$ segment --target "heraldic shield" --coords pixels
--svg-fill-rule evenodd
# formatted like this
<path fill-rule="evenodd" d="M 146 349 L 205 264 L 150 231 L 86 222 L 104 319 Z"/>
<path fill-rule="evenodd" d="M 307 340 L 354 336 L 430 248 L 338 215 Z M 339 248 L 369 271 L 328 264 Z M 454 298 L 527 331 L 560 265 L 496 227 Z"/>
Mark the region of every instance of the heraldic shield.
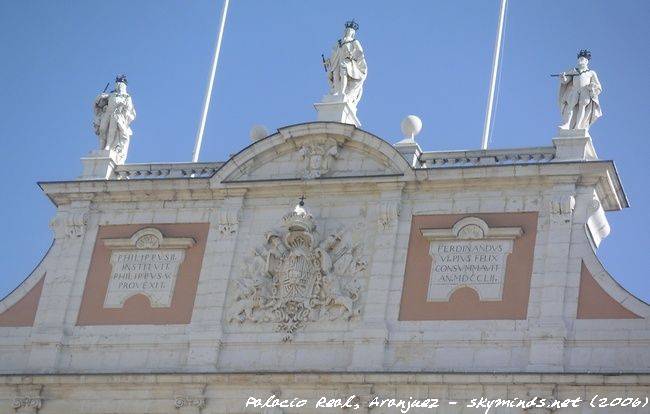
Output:
<path fill-rule="evenodd" d="M 237 280 L 238 293 L 233 304 L 230 321 L 246 322 L 275 322 L 277 330 L 284 333 L 283 341 L 292 340 L 295 332 L 309 321 L 344 319 L 348 320 L 359 314 L 358 302 L 360 287 L 358 276 L 367 266 L 361 257 L 360 248 L 344 231 L 336 232 L 321 240 L 317 232 L 314 218 L 300 204 L 282 218 L 282 229 L 267 232 L 265 245 L 255 249 L 249 260 L 244 264 L 242 277 Z"/>

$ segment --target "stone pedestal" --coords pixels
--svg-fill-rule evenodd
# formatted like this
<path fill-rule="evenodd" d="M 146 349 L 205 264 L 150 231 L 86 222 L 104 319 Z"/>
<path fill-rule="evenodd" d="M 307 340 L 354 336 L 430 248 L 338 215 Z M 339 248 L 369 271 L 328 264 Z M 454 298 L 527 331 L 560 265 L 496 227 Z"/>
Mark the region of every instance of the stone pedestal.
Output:
<path fill-rule="evenodd" d="M 393 145 L 397 150 L 397 151 L 401 153 L 409 164 L 414 167 L 419 166 L 419 157 L 422 151 L 419 145 L 415 140 L 411 138 L 407 138 Z"/>
<path fill-rule="evenodd" d="M 83 171 L 79 179 L 83 180 L 102 179 L 109 179 L 111 176 L 116 165 L 115 159 L 116 159 L 114 152 L 107 150 L 93 150 L 86 157 L 82 157 L 81 160 L 83 167 Z"/>
<path fill-rule="evenodd" d="M 556 155 L 554 161 L 585 161 L 596 160 L 597 156 L 590 137 L 588 130 L 582 129 L 570 130 L 558 129 L 558 136 L 552 140 L 556 150 Z"/>
<path fill-rule="evenodd" d="M 317 121 L 336 122 L 355 125 L 357 127 L 362 125 L 356 115 L 356 108 L 352 106 L 348 103 L 343 101 L 338 97 L 330 95 L 326 95 L 321 102 L 313 104 L 317 112 Z"/>

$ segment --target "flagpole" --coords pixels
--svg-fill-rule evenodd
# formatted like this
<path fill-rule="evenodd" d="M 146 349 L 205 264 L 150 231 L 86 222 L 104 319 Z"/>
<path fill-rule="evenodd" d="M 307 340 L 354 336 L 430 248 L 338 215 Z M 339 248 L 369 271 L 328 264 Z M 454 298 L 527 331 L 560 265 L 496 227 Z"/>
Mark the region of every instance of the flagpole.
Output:
<path fill-rule="evenodd" d="M 499 64 L 503 31 L 506 6 L 507 0 L 501 0 L 500 8 L 500 12 L 497 33 L 493 58 L 492 70 L 490 84 L 486 113 L 482 141 L 482 149 L 486 150 L 488 146 L 488 141 L 490 133 L 491 124 L 496 83 L 499 68 Z"/>
<path fill-rule="evenodd" d="M 224 0 L 220 18 L 220 24 L 213 57 L 211 65 L 211 71 L 204 99 L 203 109 L 198 130 L 196 136 L 194 149 L 192 155 L 192 162 L 197 162 L 199 157 L 207 116 L 209 109 L 212 92 L 221 46 L 226 19 L 229 2 L 229 0 Z"/>

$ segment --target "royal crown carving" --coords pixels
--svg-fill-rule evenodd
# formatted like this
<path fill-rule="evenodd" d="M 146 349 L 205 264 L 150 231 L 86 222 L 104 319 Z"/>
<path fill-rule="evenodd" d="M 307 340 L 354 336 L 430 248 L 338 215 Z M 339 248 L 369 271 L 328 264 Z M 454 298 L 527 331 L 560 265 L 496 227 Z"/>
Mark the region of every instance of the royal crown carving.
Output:
<path fill-rule="evenodd" d="M 230 322 L 274 323 L 277 331 L 284 333 L 283 341 L 291 340 L 295 332 L 310 322 L 322 320 L 349 320 L 360 313 L 359 298 L 361 287 L 361 274 L 367 268 L 360 243 L 356 240 L 358 233 L 354 230 L 341 229 L 321 238 L 317 230 L 316 220 L 303 206 L 299 205 L 283 217 L 281 229 L 267 232 L 264 244 L 256 248 L 244 263 L 240 277 L 236 281 L 237 291 L 232 308 Z"/>

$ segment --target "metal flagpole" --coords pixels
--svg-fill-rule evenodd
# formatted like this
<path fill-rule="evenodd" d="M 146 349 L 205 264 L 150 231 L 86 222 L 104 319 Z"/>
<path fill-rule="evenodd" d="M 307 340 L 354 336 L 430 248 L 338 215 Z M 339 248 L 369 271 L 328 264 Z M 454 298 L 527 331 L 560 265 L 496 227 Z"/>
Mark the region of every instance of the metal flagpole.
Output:
<path fill-rule="evenodd" d="M 497 76 L 499 68 L 499 63 L 504 23 L 506 6 L 507 0 L 501 0 L 499 21 L 498 25 L 497 34 L 494 52 L 492 69 L 489 93 L 482 139 L 482 149 L 487 149 L 492 118 L 493 104 L 494 99 Z"/>
<path fill-rule="evenodd" d="M 218 61 L 223 35 L 227 13 L 229 2 L 229 0 L 224 0 L 223 7 L 221 12 L 220 23 L 216 44 L 211 66 L 211 71 L 204 99 L 204 102 L 202 114 L 196 137 L 194 149 L 192 155 L 192 162 L 197 162 L 201 148 L 204 131 L 211 98 L 212 92 Z"/>

